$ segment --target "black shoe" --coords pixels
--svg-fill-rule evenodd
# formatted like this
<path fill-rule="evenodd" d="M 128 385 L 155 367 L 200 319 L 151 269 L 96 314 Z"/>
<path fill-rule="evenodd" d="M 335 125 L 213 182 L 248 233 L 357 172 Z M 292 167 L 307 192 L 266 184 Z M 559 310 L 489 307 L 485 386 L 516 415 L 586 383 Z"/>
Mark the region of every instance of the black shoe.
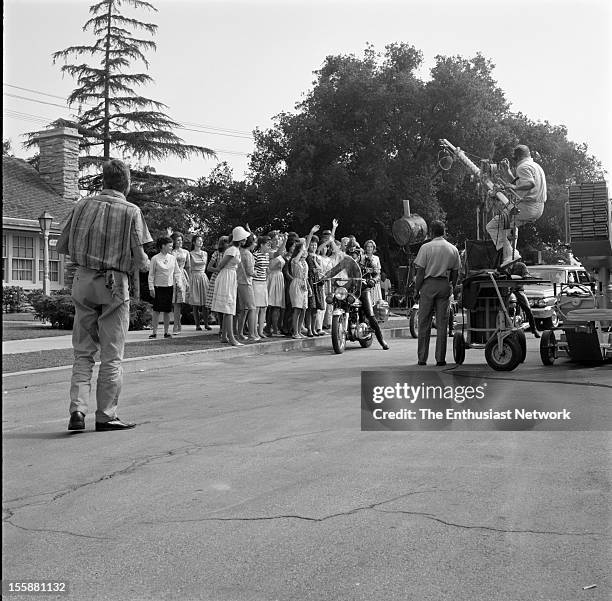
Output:
<path fill-rule="evenodd" d="M 149 339 L 153 339 L 157 338 L 157 334 L 155 333 L 152 334 L 148 336 Z"/>
<path fill-rule="evenodd" d="M 446 361 L 437 361 L 436 366 L 445 366 L 447 365 Z"/>
<path fill-rule="evenodd" d="M 135 428 L 136 424 L 123 422 L 118 417 L 108 422 L 96 422 L 95 427 L 96 431 L 102 431 L 123 430 Z"/>
<path fill-rule="evenodd" d="M 68 428 L 69 431 L 80 430 L 85 430 L 85 416 L 82 412 L 76 411 L 71 413 Z"/>
<path fill-rule="evenodd" d="M 535 338 L 539 338 L 541 337 L 540 333 L 536 330 L 533 330 L 533 333 Z"/>
<path fill-rule="evenodd" d="M 172 335 L 169 333 L 165 333 L 164 336 L 164 338 L 172 338 Z"/>
<path fill-rule="evenodd" d="M 426 362 L 418 361 L 418 365 L 421 366 L 425 366 L 426 364 Z"/>
<path fill-rule="evenodd" d="M 385 342 L 381 345 L 383 350 L 389 350 L 389 345 Z"/>

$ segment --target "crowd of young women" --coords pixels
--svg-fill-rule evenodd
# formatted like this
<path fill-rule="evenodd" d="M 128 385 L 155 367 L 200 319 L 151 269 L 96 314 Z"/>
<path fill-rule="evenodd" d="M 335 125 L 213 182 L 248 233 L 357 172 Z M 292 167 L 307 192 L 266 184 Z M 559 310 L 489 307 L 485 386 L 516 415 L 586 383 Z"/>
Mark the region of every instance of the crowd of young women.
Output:
<path fill-rule="evenodd" d="M 257 341 L 274 336 L 291 336 L 296 339 L 325 335 L 331 323 L 331 305 L 326 306 L 325 297 L 331 290 L 331 283 L 322 281 L 323 275 L 344 259 L 347 245 L 356 245 L 353 235 L 336 242 L 335 234 L 338 223 L 335 219 L 330 229 L 318 236 L 319 226 L 314 225 L 304 239 L 294 232 L 284 233 L 272 231 L 267 235 L 256 236 L 247 228 L 236 226 L 230 235 L 220 237 L 210 258 L 204 249 L 202 236 L 195 234 L 191 240 L 192 251 L 183 249 L 183 235 L 177 232 L 157 240 L 158 253 L 152 259 L 148 278 L 149 290 L 153 300 L 153 323 L 150 338 L 157 338 L 160 313 L 163 317 L 164 337 L 169 338 L 170 315 L 174 315 L 173 335 L 181 334 L 181 308 L 183 303 L 191 304 L 196 330 L 210 330 L 210 315 L 214 313 L 219 329 L 220 340 L 239 347 L 245 341 Z M 372 267 L 376 283 L 371 292 L 373 305 L 381 298 L 380 265 L 374 240 L 369 240 L 363 245 L 364 257 Z"/>

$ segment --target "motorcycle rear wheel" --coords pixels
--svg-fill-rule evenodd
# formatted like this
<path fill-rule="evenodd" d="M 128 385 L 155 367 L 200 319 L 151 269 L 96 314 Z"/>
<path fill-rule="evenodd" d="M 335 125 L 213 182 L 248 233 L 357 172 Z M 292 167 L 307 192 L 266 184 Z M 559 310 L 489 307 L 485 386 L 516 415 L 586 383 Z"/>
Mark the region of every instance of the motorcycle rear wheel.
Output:
<path fill-rule="evenodd" d="M 346 345 L 346 332 L 344 324 L 344 315 L 334 315 L 332 318 L 332 323 L 331 330 L 333 351 L 337 354 L 341 354 L 344 352 Z"/>

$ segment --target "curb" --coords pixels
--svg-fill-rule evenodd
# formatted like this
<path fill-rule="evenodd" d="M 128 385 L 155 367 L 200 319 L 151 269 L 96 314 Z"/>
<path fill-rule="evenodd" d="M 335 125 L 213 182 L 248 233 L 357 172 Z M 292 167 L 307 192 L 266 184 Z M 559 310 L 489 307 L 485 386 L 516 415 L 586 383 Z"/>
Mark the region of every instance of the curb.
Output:
<path fill-rule="evenodd" d="M 298 340 L 290 339 L 274 339 L 245 345 L 241 347 L 225 346 L 205 349 L 135 357 L 124 359 L 122 363 L 124 374 L 145 371 L 141 362 L 146 361 L 146 371 L 156 370 L 179 365 L 203 363 L 207 361 L 219 361 L 231 356 L 241 356 L 260 355 L 278 352 L 287 352 L 291 350 L 328 347 L 332 354 L 331 335 L 322 337 L 310 338 Z M 12 389 L 34 385 L 37 375 L 45 375 L 45 383 L 65 381 L 68 376 L 65 372 L 72 369 L 72 364 L 64 366 L 29 370 L 2 374 L 3 383 L 10 383 Z M 409 327 L 384 329 L 384 336 L 390 339 L 397 338 L 411 338 Z M 97 361 L 93 371 L 96 377 L 99 365 Z M 18 383 L 19 378 L 24 380 L 23 384 Z"/>

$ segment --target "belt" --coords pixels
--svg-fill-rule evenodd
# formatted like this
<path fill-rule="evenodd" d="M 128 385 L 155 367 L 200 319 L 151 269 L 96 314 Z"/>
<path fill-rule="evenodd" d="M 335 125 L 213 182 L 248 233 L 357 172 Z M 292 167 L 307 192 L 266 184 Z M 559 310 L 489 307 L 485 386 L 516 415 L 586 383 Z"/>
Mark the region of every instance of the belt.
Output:
<path fill-rule="evenodd" d="M 425 280 L 429 279 L 444 280 L 448 280 L 448 277 L 446 276 L 429 276 L 425 278 Z"/>

